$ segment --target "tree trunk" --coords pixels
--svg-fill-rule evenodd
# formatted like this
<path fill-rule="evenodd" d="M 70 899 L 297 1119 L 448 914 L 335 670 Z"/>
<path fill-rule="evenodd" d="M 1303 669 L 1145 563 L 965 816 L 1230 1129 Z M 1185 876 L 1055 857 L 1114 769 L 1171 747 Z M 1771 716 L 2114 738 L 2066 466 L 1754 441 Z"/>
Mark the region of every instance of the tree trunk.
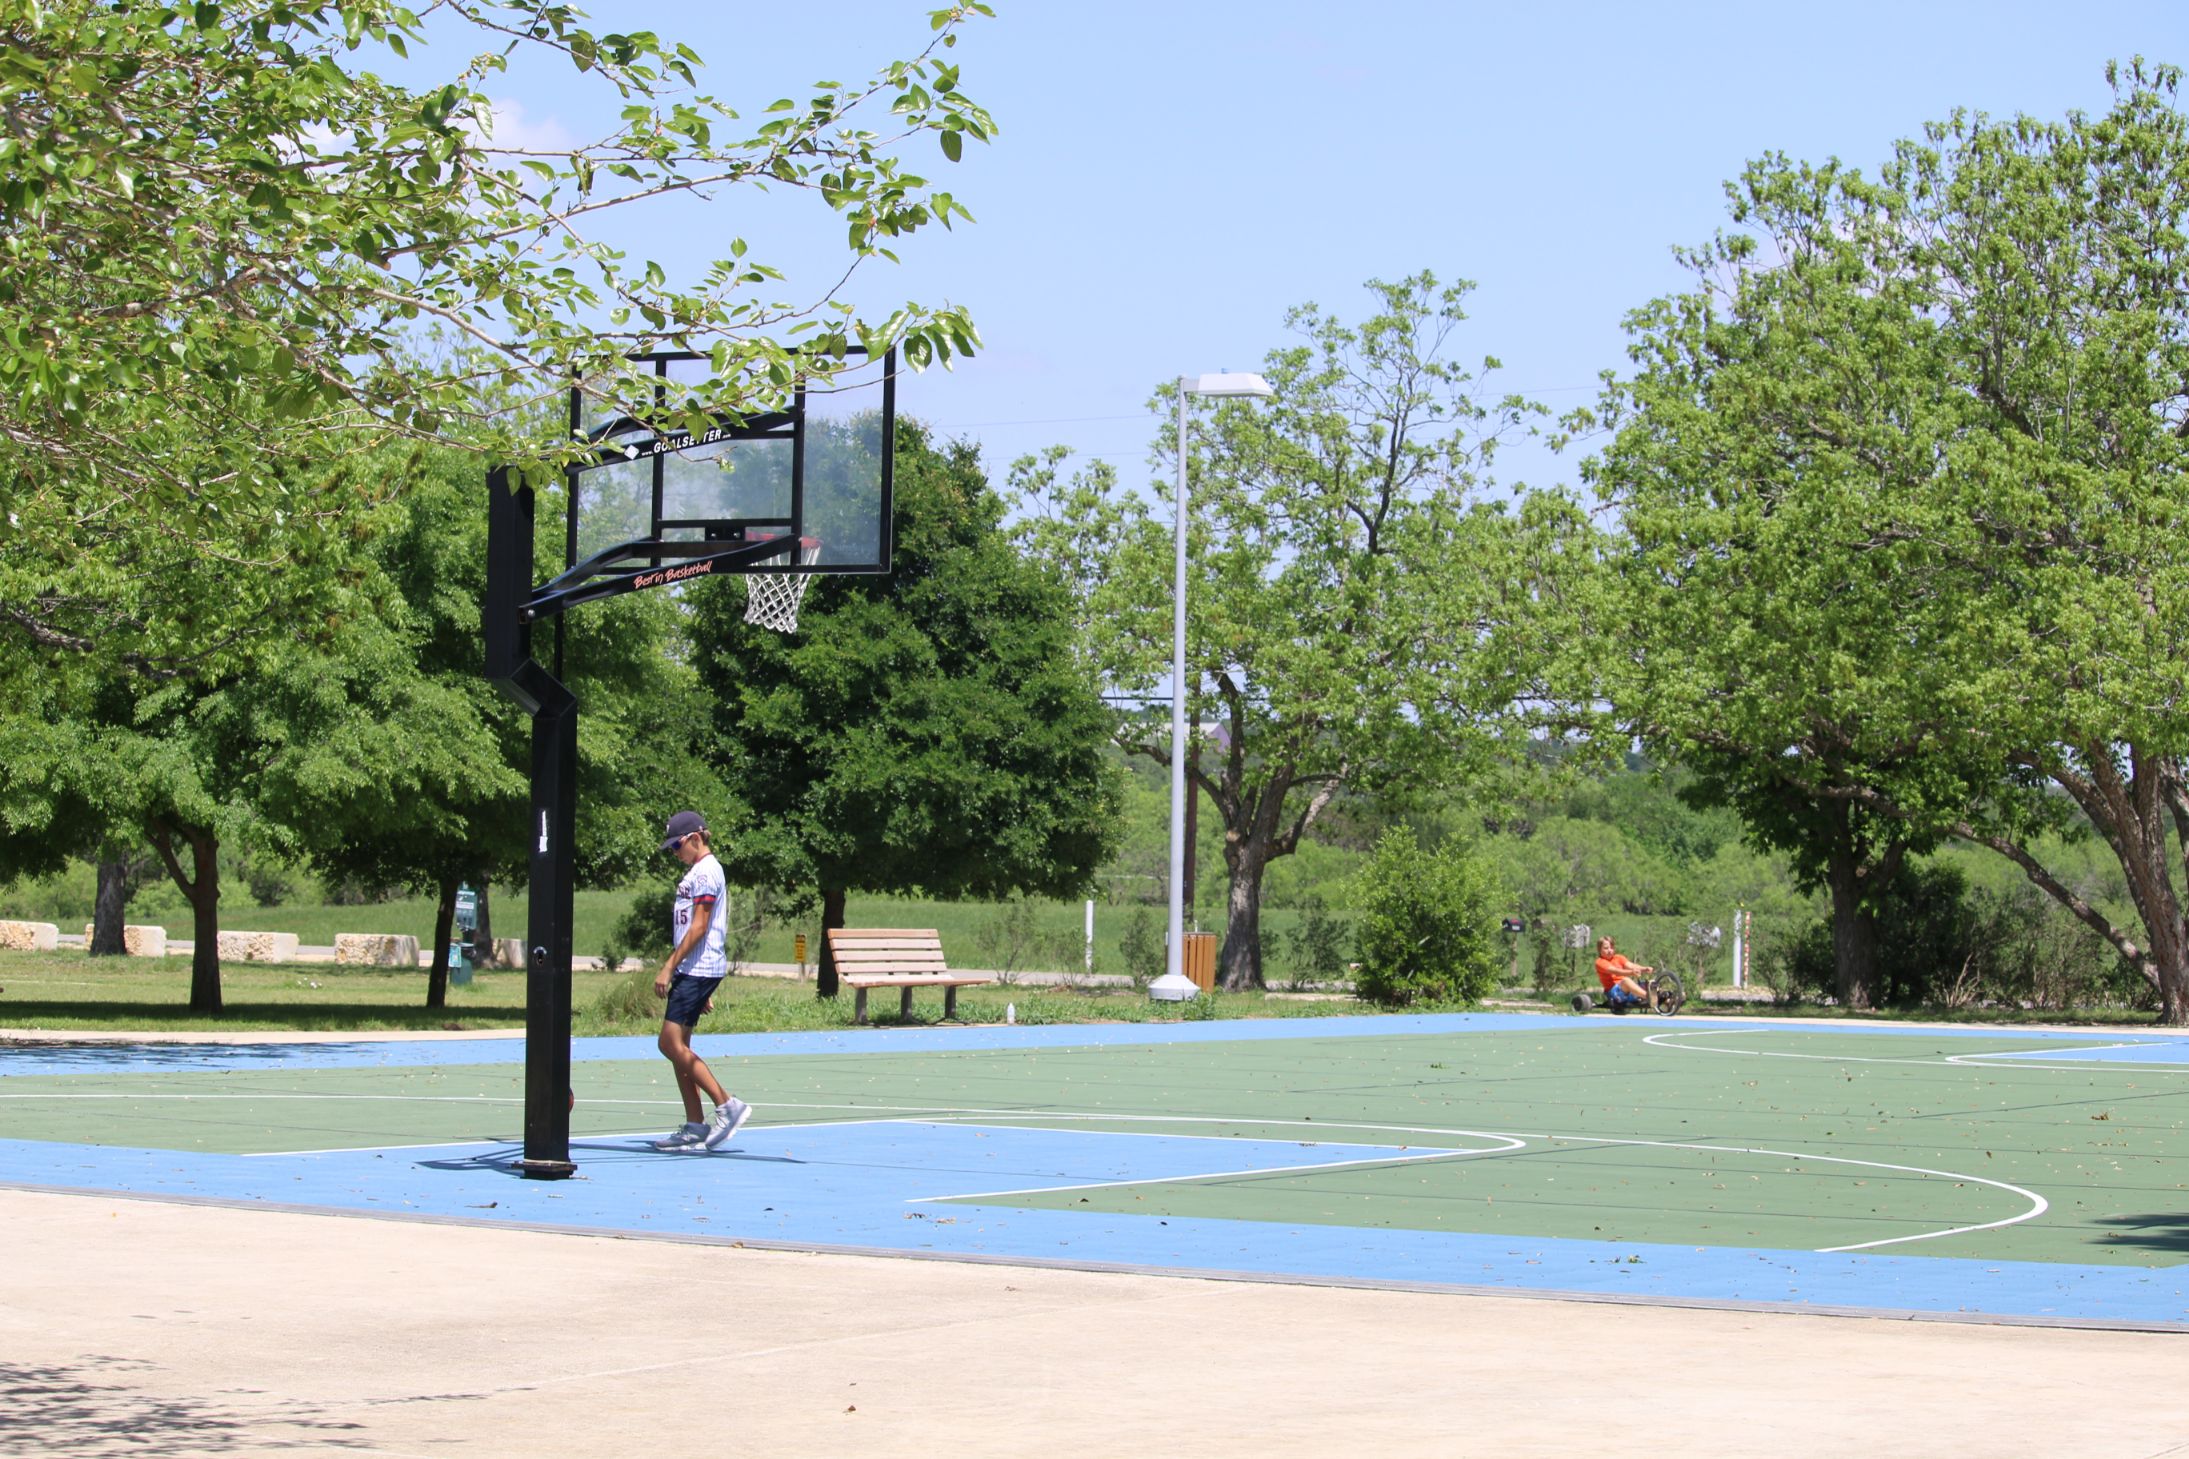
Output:
<path fill-rule="evenodd" d="M 153 845 L 170 876 L 193 909 L 193 946 L 190 1010 L 217 1014 L 223 1006 L 218 947 L 219 926 L 218 905 L 219 895 L 218 838 L 210 829 L 155 820 L 148 828 Z M 173 842 L 178 833 L 192 852 L 193 873 L 185 873 Z"/>
<path fill-rule="evenodd" d="M 1867 1011 L 1873 1004 L 1877 982 L 1877 932 L 1875 918 L 1865 906 L 1860 864 L 1854 854 L 1835 847 L 1829 859 L 1827 879 L 1832 900 L 1832 931 L 1835 967 L 1835 994 L 1842 1008 Z"/>
<path fill-rule="evenodd" d="M 97 883 L 92 934 L 87 950 L 89 956 L 120 956 L 126 953 L 124 934 L 127 906 L 135 891 L 140 889 L 147 866 L 142 856 L 127 855 L 97 862 Z"/>
<path fill-rule="evenodd" d="M 443 877 L 439 885 L 434 940 L 434 950 L 425 1005 L 432 1009 L 446 1008 L 450 966 L 449 955 L 459 880 L 453 876 Z"/>
<path fill-rule="evenodd" d="M 847 893 L 843 888 L 823 888 L 823 910 L 820 951 L 817 967 L 817 997 L 834 998 L 839 992 L 838 974 L 827 933 L 830 929 L 842 927 L 844 923 Z"/>
<path fill-rule="evenodd" d="M 1220 954 L 1220 982 L 1224 990 L 1233 992 L 1265 987 L 1259 927 L 1262 881 L 1268 858 L 1265 848 L 1250 840 L 1228 844 L 1226 858 L 1230 872 L 1225 936 Z"/>

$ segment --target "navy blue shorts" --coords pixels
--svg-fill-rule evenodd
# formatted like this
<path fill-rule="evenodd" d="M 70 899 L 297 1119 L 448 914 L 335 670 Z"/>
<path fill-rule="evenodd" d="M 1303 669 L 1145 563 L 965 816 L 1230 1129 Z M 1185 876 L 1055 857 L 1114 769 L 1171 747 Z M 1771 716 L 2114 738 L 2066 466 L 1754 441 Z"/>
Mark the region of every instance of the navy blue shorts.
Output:
<path fill-rule="evenodd" d="M 686 976 L 674 976 L 670 985 L 664 1021 L 682 1025 L 687 1028 L 695 1027 L 714 992 L 723 979 Z"/>

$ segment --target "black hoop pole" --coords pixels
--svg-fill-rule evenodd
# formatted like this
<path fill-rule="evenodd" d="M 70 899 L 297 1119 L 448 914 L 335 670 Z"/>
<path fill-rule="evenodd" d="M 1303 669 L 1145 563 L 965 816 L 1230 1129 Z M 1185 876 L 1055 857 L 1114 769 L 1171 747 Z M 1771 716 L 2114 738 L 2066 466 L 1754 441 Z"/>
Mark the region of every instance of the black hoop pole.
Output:
<path fill-rule="evenodd" d="M 488 477 L 489 525 L 487 589 L 481 611 L 485 676 L 531 714 L 533 729 L 528 926 L 526 942 L 527 1009 L 524 1150 L 521 1171 L 527 1178 L 562 1179 L 574 1174 L 569 1148 L 572 989 L 571 966 L 578 703 L 567 687 L 532 657 L 529 615 L 523 610 L 531 592 L 535 495 L 531 487 L 514 482 L 507 468 L 494 468 Z"/>
<path fill-rule="evenodd" d="M 524 1155 L 520 1169 L 527 1178 L 560 1179 L 575 1173 L 569 1150 L 572 1044 L 572 932 L 574 889 L 573 839 L 576 806 L 577 702 L 565 686 L 542 673 L 543 702 L 533 716 L 532 815 L 527 950 L 527 1020 Z"/>

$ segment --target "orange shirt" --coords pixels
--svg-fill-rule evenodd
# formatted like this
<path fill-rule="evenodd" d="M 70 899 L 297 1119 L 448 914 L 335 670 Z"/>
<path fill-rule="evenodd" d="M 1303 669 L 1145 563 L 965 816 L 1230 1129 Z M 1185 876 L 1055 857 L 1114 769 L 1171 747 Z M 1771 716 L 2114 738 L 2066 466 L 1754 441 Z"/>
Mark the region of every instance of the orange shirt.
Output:
<path fill-rule="evenodd" d="M 1603 987 L 1608 990 L 1615 985 L 1621 977 L 1639 973 L 1639 966 L 1631 963 L 1624 955 L 1616 953 L 1609 958 L 1598 957 L 1595 961 L 1595 970 Z"/>

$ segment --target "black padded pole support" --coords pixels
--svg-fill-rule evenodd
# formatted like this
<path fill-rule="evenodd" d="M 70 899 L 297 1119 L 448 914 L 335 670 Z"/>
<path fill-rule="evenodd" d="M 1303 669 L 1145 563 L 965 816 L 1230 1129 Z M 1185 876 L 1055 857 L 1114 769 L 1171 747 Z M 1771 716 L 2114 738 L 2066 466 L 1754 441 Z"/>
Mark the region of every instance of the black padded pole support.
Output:
<path fill-rule="evenodd" d="M 569 1149 L 572 992 L 571 970 L 578 703 L 567 688 L 532 657 L 529 614 L 534 541 L 534 493 L 498 467 L 489 474 L 488 582 L 482 610 L 483 674 L 531 714 L 533 725 L 529 900 L 526 946 L 527 1012 L 524 1154 L 520 1170 L 527 1178 L 562 1179 L 575 1172 Z"/>
<path fill-rule="evenodd" d="M 533 716 L 532 811 L 527 950 L 527 1014 L 524 1155 L 521 1168 L 527 1178 L 560 1179 L 575 1173 L 569 1150 L 572 1037 L 572 931 L 574 876 L 573 839 L 576 800 L 577 702 L 564 685 L 541 670 L 533 686 L 542 701 Z"/>

